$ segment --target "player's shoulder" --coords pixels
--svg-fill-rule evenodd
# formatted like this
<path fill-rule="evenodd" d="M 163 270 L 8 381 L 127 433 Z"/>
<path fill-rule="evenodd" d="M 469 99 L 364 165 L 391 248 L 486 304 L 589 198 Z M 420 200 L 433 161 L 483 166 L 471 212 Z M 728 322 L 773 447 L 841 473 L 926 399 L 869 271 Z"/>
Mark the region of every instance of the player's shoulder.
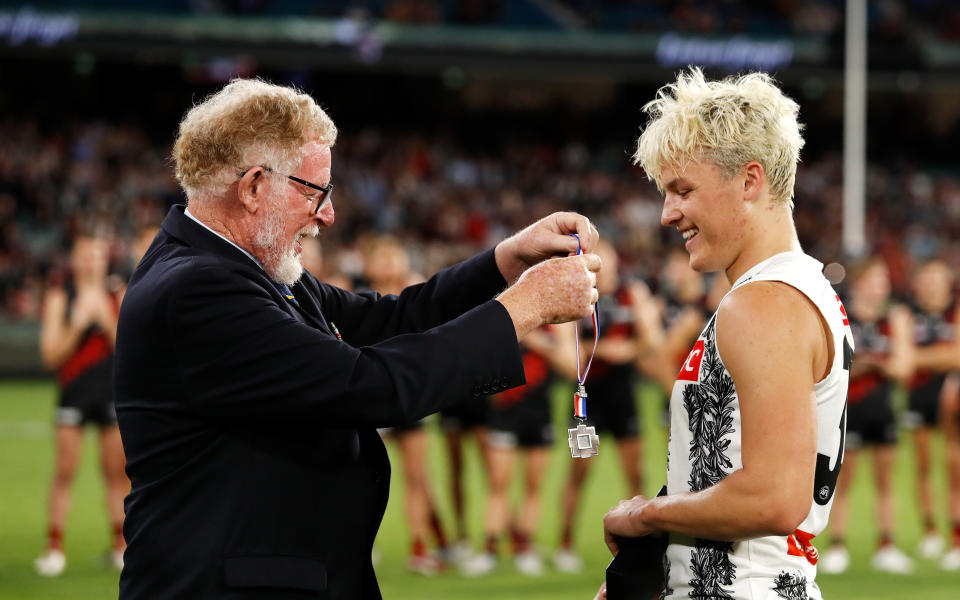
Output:
<path fill-rule="evenodd" d="M 752 318 L 765 318 L 781 316 L 791 311 L 798 311 L 812 304 L 800 289 L 786 282 L 775 280 L 758 280 L 736 287 L 725 296 L 718 309 L 718 314 L 748 320 Z"/>
<path fill-rule="evenodd" d="M 231 259 L 193 247 L 172 243 L 160 248 L 138 266 L 129 284 L 125 299 L 138 303 L 153 304 L 181 296 L 187 293 L 199 294 L 207 291 L 212 293 L 237 286 L 262 287 L 255 283 L 257 266 L 252 263 L 248 266 Z"/>
<path fill-rule="evenodd" d="M 759 341 L 768 339 L 778 342 L 792 340 L 800 342 L 806 339 L 813 340 L 820 333 L 820 319 L 818 310 L 807 296 L 798 289 L 784 282 L 761 280 L 737 287 L 724 298 L 717 311 L 718 338 Z M 732 335 L 728 336 L 719 335 L 724 331 Z"/>

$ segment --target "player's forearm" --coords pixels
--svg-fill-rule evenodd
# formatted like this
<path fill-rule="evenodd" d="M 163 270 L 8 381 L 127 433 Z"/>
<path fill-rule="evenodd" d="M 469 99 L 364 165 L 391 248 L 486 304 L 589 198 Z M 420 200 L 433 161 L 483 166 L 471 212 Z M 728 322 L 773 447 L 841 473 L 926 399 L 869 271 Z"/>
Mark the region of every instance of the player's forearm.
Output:
<path fill-rule="evenodd" d="M 785 492 L 749 476 L 742 469 L 730 475 L 717 484 L 699 492 L 674 494 L 653 499 L 643 507 L 637 518 L 648 527 L 656 530 L 709 539 L 731 541 L 770 535 L 787 535 L 795 530 L 805 517 L 810 505 L 810 494 L 794 488 Z"/>
<path fill-rule="evenodd" d="M 635 360 L 638 354 L 638 349 L 637 345 L 633 340 L 623 338 L 619 339 L 607 339 L 599 341 L 596 352 L 596 357 L 610 363 L 617 364 L 622 364 L 629 363 Z M 592 339 L 584 343 L 592 345 Z"/>
<path fill-rule="evenodd" d="M 44 328 L 41 334 L 40 351 L 42 362 L 47 369 L 54 370 L 59 368 L 65 363 L 76 348 L 80 341 L 83 331 L 68 324 L 61 327 L 56 327 L 48 329 Z"/>
<path fill-rule="evenodd" d="M 115 347 L 118 322 L 116 318 L 111 317 L 111 318 L 101 320 L 100 325 L 111 347 Z"/>
<path fill-rule="evenodd" d="M 914 354 L 914 364 L 916 369 L 941 372 L 948 372 L 952 370 L 960 368 L 960 349 L 957 345 L 949 344 L 915 349 Z"/>

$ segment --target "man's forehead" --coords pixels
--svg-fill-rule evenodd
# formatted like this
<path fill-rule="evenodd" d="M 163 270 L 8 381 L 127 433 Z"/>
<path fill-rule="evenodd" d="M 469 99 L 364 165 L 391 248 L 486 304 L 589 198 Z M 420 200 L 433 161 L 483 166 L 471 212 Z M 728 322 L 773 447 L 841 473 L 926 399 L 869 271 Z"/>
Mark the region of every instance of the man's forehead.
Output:
<path fill-rule="evenodd" d="M 331 155 L 330 146 L 322 142 L 314 140 L 312 140 L 305 143 L 301 148 L 302 155 L 306 158 L 321 158 L 326 157 L 328 160 Z"/>
<path fill-rule="evenodd" d="M 662 164 L 659 178 L 661 185 L 664 189 L 674 190 L 685 185 L 691 185 L 703 178 L 719 172 L 719 168 L 712 163 L 701 160 L 688 159 L 675 163 L 666 163 Z"/>
<path fill-rule="evenodd" d="M 331 168 L 332 155 L 329 145 L 316 141 L 311 141 L 304 144 L 301 148 L 302 164 L 302 168 L 312 168 L 327 169 Z"/>

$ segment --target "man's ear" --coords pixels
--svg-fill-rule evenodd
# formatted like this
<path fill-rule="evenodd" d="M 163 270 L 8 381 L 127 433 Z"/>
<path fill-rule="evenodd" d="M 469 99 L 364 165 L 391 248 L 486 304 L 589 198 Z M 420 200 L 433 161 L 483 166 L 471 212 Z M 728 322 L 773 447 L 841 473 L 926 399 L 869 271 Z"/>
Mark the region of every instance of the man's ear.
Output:
<path fill-rule="evenodd" d="M 266 184 L 265 171 L 262 167 L 256 166 L 248 170 L 237 182 L 237 192 L 238 198 L 242 206 L 251 214 L 257 213 L 266 195 Z"/>
<path fill-rule="evenodd" d="M 763 167 L 758 161 L 752 161 L 745 165 L 742 172 L 744 177 L 744 200 L 751 202 L 757 200 L 765 188 L 766 180 L 765 172 Z"/>

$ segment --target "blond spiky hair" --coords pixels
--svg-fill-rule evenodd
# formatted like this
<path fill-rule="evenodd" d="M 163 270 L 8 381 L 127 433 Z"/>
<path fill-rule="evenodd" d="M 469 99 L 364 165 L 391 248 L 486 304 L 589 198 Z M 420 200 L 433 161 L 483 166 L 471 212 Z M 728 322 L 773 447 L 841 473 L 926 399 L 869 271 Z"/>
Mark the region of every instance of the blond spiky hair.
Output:
<path fill-rule="evenodd" d="M 704 160 L 716 165 L 727 177 L 732 177 L 749 162 L 756 161 L 763 166 L 770 195 L 775 201 L 792 204 L 795 177 L 800 150 L 805 145 L 797 119 L 799 107 L 776 86 L 770 76 L 764 73 L 755 73 L 708 82 L 699 68 L 694 67 L 688 72 L 679 74 L 676 82 L 662 87 L 655 98 L 642 108 L 651 117 L 638 141 L 634 159 L 663 192 L 662 172 L 664 167 L 671 166 L 682 170 L 686 163 Z"/>
<path fill-rule="evenodd" d="M 300 148 L 307 142 L 318 141 L 331 147 L 336 142 L 337 130 L 333 122 L 310 96 L 293 88 L 271 84 L 258 79 L 236 79 L 191 109 L 181 123 L 173 151 L 175 175 L 190 199 L 212 193 L 236 179 L 238 172 L 255 165 L 265 164 L 285 173 L 293 172 L 300 164 Z"/>

